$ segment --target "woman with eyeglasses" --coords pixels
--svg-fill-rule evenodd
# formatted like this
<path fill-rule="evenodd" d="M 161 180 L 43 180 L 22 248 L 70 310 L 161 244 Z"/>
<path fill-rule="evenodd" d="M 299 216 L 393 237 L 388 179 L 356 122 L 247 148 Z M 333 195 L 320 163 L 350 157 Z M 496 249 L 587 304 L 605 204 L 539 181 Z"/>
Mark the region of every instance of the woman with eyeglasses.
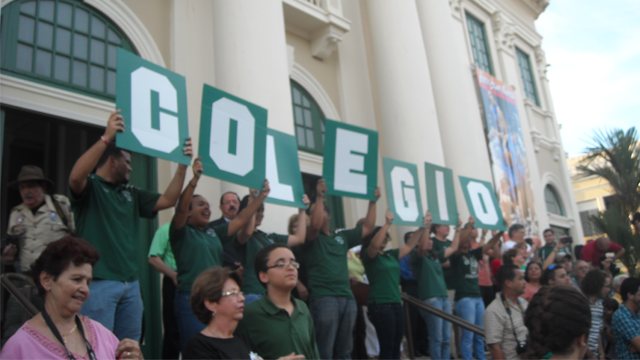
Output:
<path fill-rule="evenodd" d="M 182 352 L 184 352 L 187 341 L 193 336 L 203 330 L 204 326 L 196 317 L 192 311 L 190 305 L 192 286 L 197 276 L 207 269 L 213 266 L 221 266 L 223 261 L 223 244 L 232 241 L 235 234 L 248 223 L 252 216 L 268 195 L 270 189 L 267 179 L 262 191 L 255 195 L 256 199 L 243 212 L 227 223 L 212 228 L 208 225 L 211 212 L 209 203 L 203 196 L 193 194 L 203 169 L 199 156 L 193 163 L 193 178 L 184 189 L 178 201 L 169 231 L 169 238 L 176 261 L 178 283 L 174 305 L 175 309 L 175 315 L 178 320 L 178 328 Z M 258 193 L 256 189 L 251 192 Z"/>

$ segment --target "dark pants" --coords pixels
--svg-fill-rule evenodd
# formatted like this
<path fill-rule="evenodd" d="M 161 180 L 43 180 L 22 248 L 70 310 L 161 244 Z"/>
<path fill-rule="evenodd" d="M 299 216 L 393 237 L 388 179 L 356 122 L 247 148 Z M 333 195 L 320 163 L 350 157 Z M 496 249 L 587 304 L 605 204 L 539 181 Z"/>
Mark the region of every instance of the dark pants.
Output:
<path fill-rule="evenodd" d="M 494 289 L 494 286 L 480 286 L 481 295 L 485 306 L 485 308 L 487 308 L 491 302 L 495 299 L 496 293 Z"/>
<path fill-rule="evenodd" d="M 363 306 L 357 304 L 357 312 L 356 321 L 353 332 L 353 342 L 352 359 L 367 359 L 368 357 L 367 351 L 365 343 L 366 339 L 366 325 L 364 315 Z"/>
<path fill-rule="evenodd" d="M 164 328 L 164 334 L 162 350 L 162 358 L 166 360 L 175 359 L 179 359 L 180 351 L 180 341 L 176 318 L 174 311 L 174 304 L 176 291 L 176 287 L 171 278 L 165 275 L 163 281 L 162 294 L 163 300 L 162 313 Z"/>
<path fill-rule="evenodd" d="M 429 339 L 427 325 L 419 310 L 414 306 L 410 306 L 410 320 L 409 318 L 412 333 L 414 346 L 414 353 L 423 355 L 425 356 L 429 354 Z M 418 293 L 418 285 L 416 280 L 409 280 L 401 279 L 401 283 L 402 291 L 413 297 L 419 298 Z"/>
<path fill-rule="evenodd" d="M 370 320 L 375 327 L 380 347 L 379 359 L 400 359 L 400 347 L 404 333 L 404 314 L 403 307 L 397 302 L 392 304 L 369 304 L 368 309 L 368 315 Z"/>

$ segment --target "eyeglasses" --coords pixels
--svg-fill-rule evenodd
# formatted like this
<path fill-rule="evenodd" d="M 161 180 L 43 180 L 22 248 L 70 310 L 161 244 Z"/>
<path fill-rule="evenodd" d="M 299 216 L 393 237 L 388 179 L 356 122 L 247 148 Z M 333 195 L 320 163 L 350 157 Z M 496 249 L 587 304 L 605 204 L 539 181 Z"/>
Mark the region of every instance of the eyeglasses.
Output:
<path fill-rule="evenodd" d="M 225 292 L 224 291 L 221 295 L 221 297 L 226 297 L 233 296 L 237 298 L 244 295 L 244 293 L 243 292 L 236 289 L 237 290 L 232 290 Z"/>
<path fill-rule="evenodd" d="M 285 268 L 289 266 L 290 265 L 296 269 L 299 269 L 300 265 L 299 263 L 294 260 L 292 260 L 288 263 L 284 262 L 285 261 L 280 261 L 276 262 L 276 264 L 272 266 L 268 266 L 267 269 L 278 268 Z"/>

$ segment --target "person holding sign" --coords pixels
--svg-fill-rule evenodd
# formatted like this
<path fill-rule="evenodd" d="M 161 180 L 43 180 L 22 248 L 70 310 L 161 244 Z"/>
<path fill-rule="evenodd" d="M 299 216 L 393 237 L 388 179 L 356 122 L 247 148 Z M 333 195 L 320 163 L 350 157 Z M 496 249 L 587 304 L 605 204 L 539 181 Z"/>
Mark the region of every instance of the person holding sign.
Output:
<path fill-rule="evenodd" d="M 233 244 L 236 252 L 243 267 L 243 283 L 242 290 L 245 294 L 245 305 L 261 298 L 264 292 L 264 288 L 258 279 L 254 267 L 254 261 L 257 253 L 266 246 L 275 243 L 285 244 L 291 247 L 304 243 L 306 236 L 306 226 L 298 226 L 294 235 L 267 234 L 257 229 L 261 224 L 264 217 L 264 204 L 261 204 L 258 209 L 249 222 L 238 234 Z M 255 199 L 247 195 L 243 199 L 240 204 L 238 213 L 241 213 Z M 298 215 L 298 222 L 303 223 L 306 218 L 305 209 L 300 208 Z M 302 201 L 308 208 L 309 201 L 307 195 L 305 194 Z"/>
<path fill-rule="evenodd" d="M 308 286 L 310 293 L 310 311 L 312 315 L 316 332 L 317 341 L 320 358 L 325 359 L 350 359 L 353 343 L 352 335 L 357 313 L 356 303 L 350 288 L 349 274 L 347 264 L 347 253 L 349 249 L 361 243 L 362 239 L 371 234 L 375 226 L 376 208 L 376 201 L 370 201 L 366 218 L 362 226 L 347 230 L 338 231 L 332 234 L 329 230 L 329 222 L 331 217 L 328 207 L 324 202 L 327 186 L 324 179 L 319 179 L 316 188 L 317 196 L 310 210 L 311 223 L 307 230 L 306 242 L 303 246 L 303 253 L 308 271 Z M 380 191 L 377 187 L 374 194 L 377 201 L 380 196 Z"/>
<path fill-rule="evenodd" d="M 128 338 L 140 341 L 143 309 L 138 279 L 139 246 L 138 229 L 140 217 L 154 218 L 158 211 L 174 206 L 179 196 L 185 177 L 187 165 L 180 164 L 170 184 L 163 195 L 140 189 L 128 184 L 131 167 L 131 153 L 116 147 L 114 141 L 117 132 L 124 132 L 124 121 L 118 109 L 110 115 L 104 135 L 79 158 L 72 169 L 69 179 L 71 202 L 74 212 L 78 237 L 85 239 L 95 246 L 103 259 L 94 268 L 94 280 L 90 285 L 90 290 L 99 296 L 90 297 L 82 309 L 82 314 L 99 322 L 114 333 L 119 339 Z M 186 156 L 192 156 L 191 142 L 189 138 L 183 151 Z"/>
<path fill-rule="evenodd" d="M 388 232 L 394 218 L 393 214 L 387 209 L 386 216 L 386 223 L 381 227 L 376 227 L 372 233 L 363 242 L 363 248 L 361 252 L 361 257 L 370 285 L 370 291 L 368 309 L 368 316 L 375 328 L 380 346 L 379 359 L 400 359 L 400 347 L 404 333 L 404 311 L 401 305 L 400 284 L 400 268 L 399 261 L 408 255 L 415 247 L 425 231 L 425 228 L 420 228 L 412 234 L 406 244 L 397 249 L 385 250 L 390 238 Z"/>
<path fill-rule="evenodd" d="M 455 309 L 458 316 L 470 322 L 482 327 L 482 319 L 485 308 L 479 286 L 478 277 L 478 261 L 483 259 L 483 255 L 489 252 L 499 240 L 503 233 L 502 231 L 495 234 L 490 241 L 482 246 L 472 250 L 467 237 L 461 237 L 466 240 L 461 242 L 458 251 L 454 253 L 450 260 L 451 267 L 454 273 L 454 279 L 456 287 L 455 300 Z M 461 354 L 463 359 L 468 360 L 475 358 L 479 360 L 484 360 L 484 338 L 467 330 L 463 330 L 460 345 Z M 476 219 L 469 217 L 469 229 L 472 229 Z"/>
<path fill-rule="evenodd" d="M 199 156 L 193 163 L 193 178 L 182 193 L 176 207 L 169 231 L 169 238 L 175 256 L 178 269 L 178 283 L 175 304 L 175 313 L 178 320 L 178 329 L 180 334 L 181 350 L 184 354 L 186 343 L 190 338 L 203 330 L 205 326 L 196 317 L 191 310 L 190 303 L 192 285 L 197 277 L 205 270 L 213 266 L 221 266 L 223 261 L 223 244 L 232 241 L 234 236 L 242 227 L 246 225 L 267 196 L 270 190 L 268 181 L 265 179 L 263 191 L 250 190 L 251 195 L 256 198 L 245 210 L 231 221 L 213 228 L 209 227 L 209 221 L 211 213 L 208 201 L 200 195 L 194 195 L 195 189 L 203 171 L 203 167 Z"/>
<path fill-rule="evenodd" d="M 447 292 L 442 264 L 449 261 L 449 257 L 458 249 L 460 238 L 460 232 L 456 231 L 454 239 L 447 248 L 433 246 L 437 240 L 430 238 L 426 232 L 422 234 L 418 248 L 411 255 L 411 263 L 418 282 L 418 290 L 419 298 L 429 304 L 451 314 L 451 304 Z M 436 316 L 421 310 L 422 317 L 426 320 L 429 337 L 430 358 L 450 360 L 450 346 L 451 324 Z M 432 215 L 428 211 L 424 218 L 425 227 L 432 229 Z M 455 230 L 460 230 L 458 225 Z"/>

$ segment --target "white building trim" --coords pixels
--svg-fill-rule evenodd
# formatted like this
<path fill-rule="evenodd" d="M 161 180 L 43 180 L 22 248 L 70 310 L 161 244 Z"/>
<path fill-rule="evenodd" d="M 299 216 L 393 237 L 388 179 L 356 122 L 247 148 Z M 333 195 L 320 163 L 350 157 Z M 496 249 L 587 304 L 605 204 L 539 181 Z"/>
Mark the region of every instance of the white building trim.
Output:
<path fill-rule="evenodd" d="M 577 214 L 573 214 L 573 208 L 562 195 L 561 189 L 564 189 L 561 182 L 554 173 L 547 172 L 543 174 L 541 183 L 543 187 L 543 195 L 547 185 L 553 187 L 563 209 L 564 215 L 553 214 L 548 212 L 549 224 L 566 228 L 573 228 L 576 226 L 574 218 Z"/>
<path fill-rule="evenodd" d="M 323 88 L 319 81 L 308 71 L 298 63 L 294 62 L 290 78 L 300 84 L 313 98 L 318 104 L 325 116 L 327 118 L 338 121 L 341 121 L 339 113 L 327 93 Z"/>

